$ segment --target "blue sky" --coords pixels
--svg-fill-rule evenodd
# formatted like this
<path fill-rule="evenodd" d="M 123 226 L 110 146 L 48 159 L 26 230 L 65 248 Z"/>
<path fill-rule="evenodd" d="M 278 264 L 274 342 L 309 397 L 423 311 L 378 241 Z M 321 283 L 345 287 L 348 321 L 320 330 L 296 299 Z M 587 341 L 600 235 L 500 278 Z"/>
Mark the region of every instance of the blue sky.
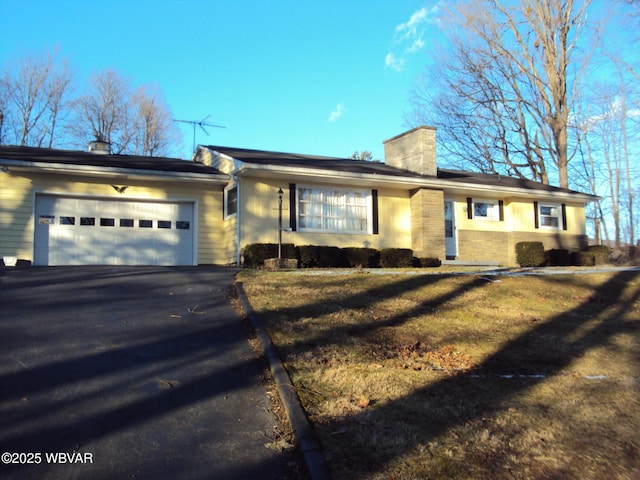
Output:
<path fill-rule="evenodd" d="M 197 130 L 196 143 L 345 157 L 357 150 L 370 150 L 376 158 L 383 159 L 382 141 L 405 131 L 405 114 L 409 109 L 409 89 L 430 60 L 430 54 L 440 36 L 437 24 L 437 2 L 420 0 L 227 1 L 215 0 L 0 0 L 0 67 L 15 59 L 57 47 L 76 69 L 79 86 L 94 73 L 111 68 L 130 79 L 133 85 L 158 84 L 176 119 L 205 120 L 227 128 L 208 128 L 209 136 Z M 185 140 L 177 155 L 189 159 L 192 148 L 192 131 L 189 125 L 179 124 Z"/>

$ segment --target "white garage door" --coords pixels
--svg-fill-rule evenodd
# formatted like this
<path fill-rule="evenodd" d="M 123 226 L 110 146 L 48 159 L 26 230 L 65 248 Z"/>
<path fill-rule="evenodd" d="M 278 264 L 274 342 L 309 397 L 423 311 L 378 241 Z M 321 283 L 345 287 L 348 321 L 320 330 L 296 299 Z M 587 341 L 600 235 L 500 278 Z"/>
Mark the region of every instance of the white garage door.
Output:
<path fill-rule="evenodd" d="M 194 265 L 194 202 L 155 202 L 105 199 L 94 199 L 52 195 L 36 195 L 34 263 L 40 265 Z"/>

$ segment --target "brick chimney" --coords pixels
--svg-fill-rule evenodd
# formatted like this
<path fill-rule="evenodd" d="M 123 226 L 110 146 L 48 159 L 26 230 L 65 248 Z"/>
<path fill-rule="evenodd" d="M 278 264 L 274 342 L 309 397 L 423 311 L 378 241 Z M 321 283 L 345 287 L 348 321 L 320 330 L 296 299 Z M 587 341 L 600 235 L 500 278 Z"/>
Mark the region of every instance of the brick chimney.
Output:
<path fill-rule="evenodd" d="M 406 132 L 384 141 L 385 162 L 387 165 L 406 170 L 423 175 L 437 176 L 436 153 L 436 127 L 420 126 Z"/>

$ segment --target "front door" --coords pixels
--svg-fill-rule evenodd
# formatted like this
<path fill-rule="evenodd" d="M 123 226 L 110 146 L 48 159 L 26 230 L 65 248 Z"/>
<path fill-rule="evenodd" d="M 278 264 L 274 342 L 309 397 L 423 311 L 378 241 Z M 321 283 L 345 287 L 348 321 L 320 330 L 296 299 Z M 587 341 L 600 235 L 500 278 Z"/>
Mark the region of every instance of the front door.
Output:
<path fill-rule="evenodd" d="M 455 259 L 457 255 L 457 242 L 455 218 L 454 202 L 453 200 L 445 199 L 444 204 L 445 234 L 445 251 L 447 259 Z"/>

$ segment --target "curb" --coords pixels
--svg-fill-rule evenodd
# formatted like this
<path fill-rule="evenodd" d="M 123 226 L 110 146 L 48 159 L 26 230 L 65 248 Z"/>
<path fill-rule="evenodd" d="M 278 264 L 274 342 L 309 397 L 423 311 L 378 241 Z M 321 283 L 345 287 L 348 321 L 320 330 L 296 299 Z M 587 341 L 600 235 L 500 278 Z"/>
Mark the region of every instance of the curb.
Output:
<path fill-rule="evenodd" d="M 292 382 L 277 353 L 268 334 L 257 315 L 251 307 L 241 282 L 236 282 L 235 287 L 237 295 L 262 346 L 263 351 L 269 363 L 278 391 L 281 400 L 284 406 L 287 417 L 294 431 L 295 437 L 307 471 L 311 480 L 330 480 L 330 474 L 316 437 L 309 421 L 305 414 Z"/>

